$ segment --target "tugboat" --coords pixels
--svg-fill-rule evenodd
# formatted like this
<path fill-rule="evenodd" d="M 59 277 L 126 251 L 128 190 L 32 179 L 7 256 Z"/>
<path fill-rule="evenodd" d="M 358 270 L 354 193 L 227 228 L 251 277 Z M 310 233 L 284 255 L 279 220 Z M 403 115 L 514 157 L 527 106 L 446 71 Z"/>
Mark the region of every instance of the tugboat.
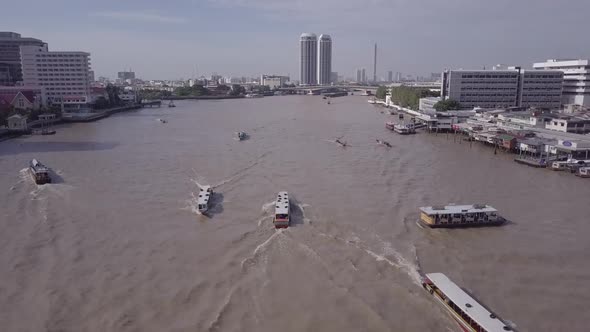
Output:
<path fill-rule="evenodd" d="M 420 207 L 420 223 L 425 226 L 432 228 L 447 228 L 470 227 L 493 226 L 498 226 L 503 224 L 507 221 L 498 214 L 496 209 L 491 206 L 484 204 L 474 204 L 470 205 L 456 205 L 438 206 Z"/>
<path fill-rule="evenodd" d="M 36 184 L 42 185 L 47 183 L 51 183 L 51 179 L 49 175 L 49 169 L 44 165 L 35 159 L 33 159 L 30 163 L 29 170 Z"/>
<path fill-rule="evenodd" d="M 208 185 L 200 187 L 200 189 L 198 197 L 198 212 L 199 214 L 203 214 L 207 212 L 209 208 L 210 199 L 213 193 L 212 187 Z"/>
<path fill-rule="evenodd" d="M 290 219 L 289 215 L 290 211 L 290 203 L 288 194 L 286 191 L 278 192 L 277 198 L 275 204 L 275 216 L 273 222 L 276 228 L 287 228 L 289 225 Z"/>
<path fill-rule="evenodd" d="M 173 101 L 174 100 L 170 100 L 170 103 L 169 101 L 168 107 L 176 107 L 176 106 Z"/>

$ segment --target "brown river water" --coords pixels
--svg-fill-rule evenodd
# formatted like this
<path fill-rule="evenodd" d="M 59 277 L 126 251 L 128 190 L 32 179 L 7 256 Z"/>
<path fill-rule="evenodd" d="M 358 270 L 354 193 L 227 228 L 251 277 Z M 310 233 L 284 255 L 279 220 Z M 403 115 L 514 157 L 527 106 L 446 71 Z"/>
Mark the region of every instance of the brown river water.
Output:
<path fill-rule="evenodd" d="M 0 330 L 9 331 L 455 331 L 459 328 L 420 284 L 420 273 L 443 272 L 520 331 L 587 331 L 590 314 L 590 181 L 564 173 L 530 168 L 514 163 L 511 156 L 477 144 L 470 145 L 443 134 L 396 135 L 383 127 L 390 117 L 358 95 L 333 99 L 330 106 L 318 96 L 286 96 L 222 101 L 179 101 L 176 108 L 161 107 L 120 114 L 94 123 L 57 126 L 57 135 L 26 137 L 0 142 Z M 417 227 L 418 206 L 451 203 L 488 203 L 513 222 L 497 228 L 434 230 Z M 273 199 L 281 189 L 289 192 L 294 207 L 292 228 L 276 231 L 272 225 Z M 37 187 L 24 168 L 33 157 L 53 168 L 56 183 Z M 216 186 L 210 217 L 196 215 L 193 195 L 198 191 L 196 183 Z M 240 143 L 232 138 L 237 130 L 247 131 L 251 138 Z M 332 141 L 339 136 L 351 145 L 344 149 Z M 391 150 L 375 143 L 378 137 L 393 144 Z"/>

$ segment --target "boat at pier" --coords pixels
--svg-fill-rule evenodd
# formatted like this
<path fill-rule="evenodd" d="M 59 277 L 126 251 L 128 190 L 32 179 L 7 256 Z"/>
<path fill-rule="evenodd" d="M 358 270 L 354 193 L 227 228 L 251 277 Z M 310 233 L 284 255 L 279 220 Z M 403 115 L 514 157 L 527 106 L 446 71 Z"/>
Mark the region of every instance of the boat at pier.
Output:
<path fill-rule="evenodd" d="M 197 201 L 198 207 L 198 211 L 200 214 L 204 214 L 208 211 L 211 197 L 213 195 L 213 191 L 211 186 L 208 185 L 200 187 L 199 193 Z"/>
<path fill-rule="evenodd" d="M 448 228 L 469 227 L 492 226 L 498 226 L 504 224 L 507 220 L 500 216 L 495 208 L 485 204 L 474 204 L 470 205 L 458 205 L 436 206 L 420 207 L 420 222 L 421 224 L 431 228 Z"/>
<path fill-rule="evenodd" d="M 289 214 L 290 212 L 290 203 L 288 194 L 286 191 L 278 192 L 277 198 L 275 204 L 275 216 L 273 222 L 276 228 L 286 228 L 289 226 L 290 218 Z"/>
<path fill-rule="evenodd" d="M 48 183 L 51 183 L 51 179 L 49 173 L 49 169 L 44 165 L 35 159 L 34 159 L 30 161 L 29 170 L 36 184 L 40 184 L 40 185 Z"/>
<path fill-rule="evenodd" d="M 406 125 L 402 124 L 395 124 L 394 127 L 393 131 L 394 131 L 399 134 L 403 135 L 407 135 L 416 133 L 415 129 L 413 125 L 413 124 Z"/>
<path fill-rule="evenodd" d="M 262 98 L 263 96 L 262 94 L 252 93 L 248 94 L 247 95 L 246 93 L 245 98 Z"/>
<path fill-rule="evenodd" d="M 393 131 L 395 127 L 395 123 L 393 122 L 386 122 L 385 125 L 386 128 Z"/>
<path fill-rule="evenodd" d="M 428 273 L 422 279 L 422 285 L 446 310 L 459 325 L 463 331 L 470 332 L 494 332 L 513 331 L 513 328 L 487 309 L 453 282 L 443 273 Z"/>
<path fill-rule="evenodd" d="M 578 169 L 578 173 L 575 175 L 577 175 L 583 178 L 590 178 L 590 167 L 582 167 Z"/>

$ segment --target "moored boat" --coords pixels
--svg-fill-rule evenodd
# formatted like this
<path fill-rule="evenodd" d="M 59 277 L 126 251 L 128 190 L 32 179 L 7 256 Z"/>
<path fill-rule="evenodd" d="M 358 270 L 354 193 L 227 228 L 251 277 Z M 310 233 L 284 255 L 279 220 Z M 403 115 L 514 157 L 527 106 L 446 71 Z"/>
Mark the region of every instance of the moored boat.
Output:
<path fill-rule="evenodd" d="M 212 187 L 208 185 L 200 187 L 199 193 L 197 201 L 198 207 L 198 211 L 201 215 L 208 211 L 211 197 L 213 193 Z"/>
<path fill-rule="evenodd" d="M 422 280 L 422 285 L 447 311 L 460 326 L 463 331 L 472 332 L 494 332 L 513 331 L 513 328 L 507 324 L 479 303 L 442 273 L 431 273 L 425 275 Z"/>
<path fill-rule="evenodd" d="M 504 224 L 507 220 L 500 216 L 495 208 L 485 204 L 474 204 L 470 205 L 458 205 L 436 206 L 420 207 L 420 220 L 421 224 L 433 228 L 450 228 L 467 227 L 490 226 L 498 226 Z"/>
<path fill-rule="evenodd" d="M 583 178 L 590 178 L 590 167 L 582 167 L 578 169 L 577 175 Z"/>
<path fill-rule="evenodd" d="M 51 183 L 51 179 L 49 173 L 49 169 L 44 165 L 35 159 L 34 159 L 30 161 L 29 170 L 36 184 L 38 184 L 43 185 L 41 184 Z"/>
<path fill-rule="evenodd" d="M 386 128 L 393 131 L 395 127 L 395 123 L 393 122 L 386 122 L 385 124 Z"/>
<path fill-rule="evenodd" d="M 262 94 L 252 93 L 248 94 L 247 95 L 246 93 L 245 98 L 262 98 L 263 96 Z"/>
<path fill-rule="evenodd" d="M 276 228 L 286 228 L 289 226 L 290 218 L 290 203 L 288 194 L 286 191 L 278 192 L 277 198 L 275 202 L 275 216 L 273 222 Z"/>
<path fill-rule="evenodd" d="M 394 131 L 399 134 L 403 135 L 407 135 L 416 133 L 414 126 L 411 124 L 407 125 L 401 124 L 395 124 L 393 130 Z"/>

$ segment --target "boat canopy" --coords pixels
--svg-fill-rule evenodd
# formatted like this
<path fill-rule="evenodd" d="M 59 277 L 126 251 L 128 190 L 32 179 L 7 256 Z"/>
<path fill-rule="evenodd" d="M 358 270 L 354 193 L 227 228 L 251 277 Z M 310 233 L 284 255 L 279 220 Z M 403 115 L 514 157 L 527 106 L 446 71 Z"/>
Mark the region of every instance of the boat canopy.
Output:
<path fill-rule="evenodd" d="M 424 213 L 428 215 L 455 214 L 474 213 L 487 213 L 498 212 L 495 208 L 485 204 L 474 204 L 472 205 L 453 205 L 441 206 L 421 207 L 420 210 Z"/>
<path fill-rule="evenodd" d="M 441 273 L 430 273 L 425 276 L 451 301 L 473 320 L 484 329 L 489 332 L 496 332 L 511 331 L 512 329 L 465 292 L 445 275 Z"/>
<path fill-rule="evenodd" d="M 202 186 L 200 189 L 200 191 L 198 197 L 198 203 L 199 205 L 203 204 L 207 205 L 212 191 L 211 186 L 207 185 L 208 186 Z"/>
<path fill-rule="evenodd" d="M 275 206 L 276 207 L 275 212 L 277 214 L 288 214 L 289 212 L 289 200 L 288 193 L 284 191 L 280 192 L 279 191 L 277 198 Z"/>

